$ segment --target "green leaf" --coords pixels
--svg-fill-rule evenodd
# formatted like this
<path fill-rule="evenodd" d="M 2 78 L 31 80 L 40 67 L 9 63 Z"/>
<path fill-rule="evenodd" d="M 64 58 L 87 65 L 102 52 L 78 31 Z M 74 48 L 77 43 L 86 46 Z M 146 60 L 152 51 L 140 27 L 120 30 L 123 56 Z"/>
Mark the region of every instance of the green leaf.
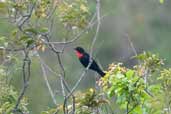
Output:
<path fill-rule="evenodd" d="M 25 43 L 27 43 L 27 45 L 30 45 L 34 43 L 36 41 L 31 38 L 27 36 L 23 36 L 20 38 L 20 42 L 21 41 Z"/>
<path fill-rule="evenodd" d="M 42 28 L 41 29 L 40 27 L 39 32 L 44 33 L 48 32 L 50 30 L 48 28 L 44 27 Z"/>
<path fill-rule="evenodd" d="M 112 97 L 114 95 L 114 91 L 115 87 L 113 85 L 109 90 L 107 94 L 108 94 L 109 97 Z"/>
<path fill-rule="evenodd" d="M 159 0 L 159 1 L 162 5 L 164 2 L 164 0 Z"/>
<path fill-rule="evenodd" d="M 41 114 L 49 114 L 48 111 L 42 111 Z"/>
<path fill-rule="evenodd" d="M 130 113 L 133 114 L 145 114 L 143 112 L 143 108 L 140 106 L 136 106 L 133 110 L 134 113 Z"/>
<path fill-rule="evenodd" d="M 27 28 L 29 29 L 25 29 L 24 32 L 29 32 L 30 33 L 37 34 L 38 33 L 36 29 L 34 28 Z"/>
<path fill-rule="evenodd" d="M 116 76 L 118 79 L 124 78 L 125 76 L 123 74 L 119 73 L 117 73 Z"/>
<path fill-rule="evenodd" d="M 22 36 L 22 38 L 21 36 L 19 40 L 22 41 L 26 41 L 31 38 L 27 36 Z"/>
<path fill-rule="evenodd" d="M 126 73 L 127 78 L 130 79 L 134 74 L 134 70 L 128 70 Z"/>
<path fill-rule="evenodd" d="M 30 45 L 34 43 L 35 41 L 33 39 L 29 39 L 28 41 L 27 39 L 27 44 Z"/>

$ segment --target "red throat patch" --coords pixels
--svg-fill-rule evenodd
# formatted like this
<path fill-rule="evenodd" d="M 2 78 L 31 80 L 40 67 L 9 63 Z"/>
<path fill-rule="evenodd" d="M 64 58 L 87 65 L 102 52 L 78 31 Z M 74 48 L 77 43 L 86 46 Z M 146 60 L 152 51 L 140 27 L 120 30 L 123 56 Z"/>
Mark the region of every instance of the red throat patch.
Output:
<path fill-rule="evenodd" d="M 76 55 L 78 58 L 82 58 L 83 56 L 83 54 L 77 51 L 76 50 Z"/>

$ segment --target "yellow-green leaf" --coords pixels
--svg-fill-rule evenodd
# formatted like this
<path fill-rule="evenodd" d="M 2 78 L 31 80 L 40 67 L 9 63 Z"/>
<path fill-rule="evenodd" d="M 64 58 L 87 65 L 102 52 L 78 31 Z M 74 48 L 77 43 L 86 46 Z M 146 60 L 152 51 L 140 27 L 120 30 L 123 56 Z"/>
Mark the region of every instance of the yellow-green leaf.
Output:
<path fill-rule="evenodd" d="M 164 0 L 159 0 L 159 1 L 162 5 L 164 2 Z"/>

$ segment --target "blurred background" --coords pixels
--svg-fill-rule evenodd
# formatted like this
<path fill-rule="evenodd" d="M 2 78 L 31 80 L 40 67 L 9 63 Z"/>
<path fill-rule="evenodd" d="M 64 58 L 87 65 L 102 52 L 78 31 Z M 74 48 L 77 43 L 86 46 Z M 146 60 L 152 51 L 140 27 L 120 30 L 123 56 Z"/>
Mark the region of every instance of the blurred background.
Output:
<path fill-rule="evenodd" d="M 132 67 L 136 62 L 131 57 L 135 55 L 128 40 L 128 36 L 133 44 L 138 54 L 144 51 L 150 51 L 154 53 L 158 53 L 161 57 L 166 59 L 165 62 L 167 66 L 171 66 L 171 53 L 170 55 L 171 46 L 170 44 L 171 40 L 170 35 L 171 37 L 171 1 L 167 0 L 162 4 L 157 0 L 101 0 L 101 16 L 104 16 L 101 21 L 101 25 L 99 35 L 94 47 L 93 56 L 105 71 L 110 63 L 115 62 L 122 62 L 128 67 Z M 29 103 L 29 108 L 32 114 L 37 114 L 41 111 L 47 109 L 54 106 L 47 87 L 43 78 L 42 73 L 39 62 L 37 58 L 32 58 L 32 68 L 30 85 L 27 91 L 26 95 L 30 104 Z M 91 29 L 88 33 L 84 35 L 78 40 L 72 44 L 66 47 L 65 51 L 62 56 L 62 60 L 66 73 L 66 80 L 70 85 L 71 88 L 79 78 L 81 73 L 84 69 L 80 63 L 75 55 L 73 48 L 77 46 L 82 46 L 88 52 L 90 48 L 91 43 L 95 33 L 95 29 Z M 42 58 L 55 72 L 61 72 L 57 62 L 56 57 L 53 53 L 46 49 L 45 52 L 40 52 Z M 89 70 L 85 78 L 81 82 L 79 86 L 78 90 L 84 91 L 90 87 L 95 87 L 95 78 L 97 74 Z M 49 72 L 48 74 L 48 78 L 53 89 L 56 94 L 57 103 L 61 103 L 63 100 L 58 92 L 60 89 L 60 80 L 53 74 Z M 11 32 L 12 26 L 6 20 L 0 18 L 0 34 L 7 35 L 9 30 Z M 56 22 L 54 25 L 52 36 L 55 41 L 58 41 L 61 36 L 65 34 L 61 29 L 60 25 Z M 14 72 L 13 81 L 20 91 L 22 82 L 21 79 L 21 73 L 19 69 L 18 72 Z M 95 10 L 95 5 L 90 4 L 90 8 Z M 92 2 L 91 0 L 88 1 Z"/>

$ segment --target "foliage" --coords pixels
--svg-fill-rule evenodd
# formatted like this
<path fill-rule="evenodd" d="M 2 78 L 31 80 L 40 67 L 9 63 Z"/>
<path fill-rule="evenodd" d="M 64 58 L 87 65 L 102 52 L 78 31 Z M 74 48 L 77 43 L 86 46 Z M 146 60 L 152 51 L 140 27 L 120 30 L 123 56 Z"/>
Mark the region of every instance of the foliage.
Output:
<path fill-rule="evenodd" d="M 40 24 L 48 19 L 48 22 L 55 13 L 55 18 L 57 17 L 59 21 L 63 24 L 65 29 L 70 30 L 80 29 L 84 29 L 88 24 L 90 13 L 88 6 L 88 2 L 85 0 L 79 0 L 67 1 L 69 0 L 60 1 L 42 0 L 38 1 L 34 0 L 14 1 L 6 0 L 8 1 L 0 2 L 0 9 L 8 9 L 9 11 L 5 13 L 8 17 L 10 17 L 11 21 L 15 21 L 18 28 L 15 27 L 9 34 L 8 36 L 0 36 L 0 41 L 1 47 L 10 48 L 21 48 L 28 47 L 32 49 L 34 46 L 38 47 L 37 50 L 44 50 L 45 48 L 45 44 L 44 44 L 46 36 L 50 31 L 50 28 L 48 24 Z M 39 23 L 33 21 L 39 20 Z M 29 20 L 28 24 L 26 22 Z"/>
<path fill-rule="evenodd" d="M 73 28 L 85 28 L 87 26 L 88 22 L 89 11 L 88 4 L 86 0 L 74 0 L 74 2 L 64 1 L 59 4 L 58 9 L 57 15 L 58 15 L 60 20 L 66 27 Z"/>
<path fill-rule="evenodd" d="M 14 88 L 14 87 L 8 84 L 7 83 L 7 79 L 6 75 L 7 77 L 6 73 L 3 68 L 0 68 L 0 114 L 12 114 L 12 112 L 11 112 L 14 108 L 16 104 L 18 97 L 18 93 Z M 27 105 L 28 105 L 26 98 L 23 98 L 20 104 L 19 105 L 19 110 L 21 110 L 25 113 L 28 113 Z"/>
<path fill-rule="evenodd" d="M 135 57 L 133 57 L 137 59 L 141 62 L 140 63 L 139 67 L 143 68 L 144 70 L 148 70 L 150 72 L 156 72 L 154 71 L 159 70 L 159 69 L 163 64 L 164 66 L 163 59 L 160 59 L 158 55 L 150 53 L 151 52 L 143 52 L 143 53 L 138 55 Z M 136 65 L 135 67 L 137 67 Z"/>
<path fill-rule="evenodd" d="M 170 114 L 170 109 L 171 95 L 170 91 L 171 87 L 170 83 L 171 79 L 170 77 L 171 75 L 171 69 L 167 69 L 163 67 L 163 60 L 159 58 L 160 57 L 156 55 L 149 52 L 145 52 L 141 54 L 139 54 L 136 58 L 140 59 L 140 64 L 136 65 L 132 68 L 133 69 L 124 67 L 121 63 L 113 64 L 109 65 L 109 68 L 104 77 L 98 81 L 98 84 L 101 88 L 100 92 L 93 89 L 92 88 L 83 93 L 76 93 L 75 98 L 76 96 L 76 114 L 92 114 L 94 109 L 99 109 L 99 108 L 105 112 L 105 111 L 102 107 L 107 106 L 105 105 L 110 106 L 112 107 L 113 105 L 112 101 L 118 105 L 120 112 L 124 111 L 128 114 Z M 150 76 L 155 75 L 155 80 L 147 82 L 145 80 L 145 76 L 148 76 L 146 75 Z M 149 70 L 148 74 L 141 73 L 139 72 L 143 70 Z M 69 105 L 67 109 L 71 110 L 72 105 Z M 57 108 L 62 111 L 62 105 Z M 111 99 L 115 98 L 116 100 L 114 101 Z M 117 108 L 113 108 L 114 111 Z M 147 71 L 142 71 L 145 72 Z M 50 113 L 45 113 L 48 114 Z"/>
<path fill-rule="evenodd" d="M 43 17 L 41 18 L 46 18 L 47 17 L 49 12 L 48 11 L 49 7 L 50 9 L 51 0 L 40 0 L 39 2 L 38 0 L 38 5 L 35 11 L 35 13 L 36 17 L 40 18 Z"/>
<path fill-rule="evenodd" d="M 9 68 L 12 59 L 16 57 L 14 56 L 18 54 L 17 59 L 24 64 L 23 65 L 11 70 L 19 69 L 22 74 L 23 82 L 23 88 L 22 86 L 21 96 L 19 96 L 18 92 L 14 89 L 12 85 L 9 85 L 9 83 L 3 80 L 0 90 L 0 113 L 10 113 L 15 108 L 20 110 L 24 113 L 28 113 L 26 106 L 27 106 L 27 102 L 24 96 L 26 89 L 28 85 L 28 81 L 30 77 L 30 67 L 32 56 L 39 51 L 45 51 L 46 46 L 51 48 L 54 52 L 56 50 L 52 44 L 48 43 L 52 33 L 53 20 L 57 19 L 63 25 L 65 29 L 69 30 L 78 29 L 85 29 L 88 24 L 90 14 L 89 11 L 88 4 L 86 0 L 75 0 L 71 1 L 65 0 L 62 1 L 58 0 L 14 0 L 16 1 L 8 0 L 0 1 L 0 10 L 4 18 L 8 18 L 10 25 L 10 29 L 8 34 L 0 36 L 0 64 L 3 66 L 8 66 Z M 3 75 L 2 79 L 5 79 Z M 20 97 L 23 99 L 20 101 Z M 18 102 L 19 106 L 16 106 Z"/>
<path fill-rule="evenodd" d="M 112 64 L 111 66 L 110 64 L 110 69 L 109 71 L 103 79 L 103 88 L 104 90 L 108 95 L 110 97 L 116 96 L 116 101 L 120 106 L 123 109 L 129 108 L 128 111 L 129 111 L 135 108 L 139 113 L 140 114 L 143 112 L 143 108 L 137 106 L 143 104 L 144 101 L 149 98 L 148 94 L 146 94 L 145 90 L 144 92 L 145 88 L 145 84 L 142 78 L 140 78 L 137 74 L 135 70 L 128 69 L 120 66 L 120 64 L 116 65 Z"/>
<path fill-rule="evenodd" d="M 162 94 L 164 90 L 161 86 L 161 83 L 157 83 L 158 80 L 153 80 L 153 83 L 148 83 L 145 79 L 153 74 L 160 79 L 163 79 L 164 76 L 168 81 L 170 75 L 168 74 L 168 70 L 161 71 L 162 72 L 158 74 L 154 73 L 160 71 L 162 64 L 163 66 L 163 60 L 161 59 L 156 55 L 149 52 L 145 52 L 135 57 L 140 60 L 140 64 L 135 66 L 133 69 L 129 69 L 124 67 L 119 63 L 120 64 L 111 64 L 108 71 L 100 84 L 103 88 L 103 91 L 107 94 L 109 98 L 116 97 L 116 103 L 119 105 L 120 109 L 124 109 L 127 113 L 134 114 L 140 114 L 144 113 L 151 114 L 160 114 L 165 110 L 162 106 L 167 102 L 162 101 L 161 94 Z M 168 75 L 166 76 L 163 75 Z M 162 95 L 165 96 L 167 95 Z"/>
<path fill-rule="evenodd" d="M 105 104 L 109 102 L 107 99 L 103 98 L 103 96 L 101 95 L 95 90 L 91 88 L 90 89 L 83 93 L 76 93 L 76 101 L 77 109 L 76 114 L 86 114 L 93 113 L 93 109 L 100 107 L 102 104 Z"/>
<path fill-rule="evenodd" d="M 24 58 L 23 63 L 27 61 L 29 64 L 27 56 L 32 57 L 31 54 L 26 53 L 27 51 L 31 52 L 38 51 L 45 51 L 46 46 L 51 48 L 53 51 L 57 48 L 52 49 L 55 45 L 50 44 L 49 40 L 51 35 L 52 30 L 53 21 L 59 21 L 63 25 L 65 29 L 71 31 L 75 29 L 85 29 L 89 23 L 90 19 L 89 18 L 91 14 L 87 0 L 13 0 L 8 0 L 4 1 L 0 1 L 0 13 L 8 17 L 10 22 L 12 22 L 12 30 L 6 35 L 0 35 L 0 60 L 2 67 L 0 67 L 0 114 L 11 114 L 13 109 L 15 106 L 18 99 L 19 95 L 14 86 L 8 83 L 7 78 L 9 75 L 7 71 L 4 67 L 10 61 L 15 59 L 15 57 L 12 53 L 14 50 L 21 51 L 26 54 L 26 58 Z M 118 110 L 117 107 L 119 107 L 119 113 L 125 112 L 131 114 L 171 114 L 171 69 L 163 67 L 164 66 L 163 61 L 158 55 L 149 52 L 145 52 L 135 57 L 140 62 L 132 68 L 126 68 L 123 64 L 119 63 L 112 63 L 109 68 L 104 78 L 100 79 L 98 83 L 100 87 L 100 90 L 96 90 L 91 88 L 84 92 L 74 92 L 75 100 L 75 110 L 76 114 L 91 114 L 99 110 L 103 113 L 108 112 L 109 107 L 112 107 L 112 111 Z M 50 108 L 46 111 L 42 111 L 42 114 L 51 114 L 57 112 L 63 112 L 63 104 L 60 104 L 54 108 Z M 29 113 L 27 107 L 28 103 L 27 100 L 24 96 L 19 104 L 18 109 L 25 113 Z M 73 107 L 72 104 L 73 99 L 69 99 L 67 106 L 69 112 L 71 112 Z M 163 0 L 158 0 L 162 5 L 166 2 Z M 22 69 L 25 71 L 26 67 Z M 58 54 L 61 52 L 55 52 Z M 62 64 L 60 60 L 58 62 Z M 54 16 L 56 18 L 51 18 Z M 61 44 L 66 44 L 62 42 Z M 8 56 L 11 54 L 13 56 Z M 27 66 L 28 70 L 30 68 Z M 44 22 L 48 22 L 45 24 Z"/>
<path fill-rule="evenodd" d="M 163 91 L 163 93 L 161 95 L 160 99 L 162 99 L 164 103 L 163 105 L 164 109 L 164 113 L 169 114 L 171 111 L 170 112 L 171 106 L 171 69 L 169 68 L 170 69 L 165 69 L 161 70 L 161 74 L 159 78 L 158 79 L 161 83 L 161 87 Z"/>
<path fill-rule="evenodd" d="M 104 104 L 108 104 L 110 102 L 107 99 L 103 98 L 103 95 L 99 94 L 95 89 L 91 88 L 89 89 L 84 92 L 76 92 L 75 95 L 75 99 L 76 97 L 75 102 L 76 109 L 75 112 L 77 114 L 88 114 L 93 113 L 94 109 L 96 109 Z M 40 114 L 52 114 L 49 112 L 53 112 L 53 113 L 57 111 L 60 112 L 64 111 L 63 110 L 63 105 L 59 105 L 57 109 L 51 109 L 47 111 L 44 111 Z M 68 107 L 67 107 L 69 112 L 73 111 L 72 110 L 72 105 L 68 105 Z"/>

